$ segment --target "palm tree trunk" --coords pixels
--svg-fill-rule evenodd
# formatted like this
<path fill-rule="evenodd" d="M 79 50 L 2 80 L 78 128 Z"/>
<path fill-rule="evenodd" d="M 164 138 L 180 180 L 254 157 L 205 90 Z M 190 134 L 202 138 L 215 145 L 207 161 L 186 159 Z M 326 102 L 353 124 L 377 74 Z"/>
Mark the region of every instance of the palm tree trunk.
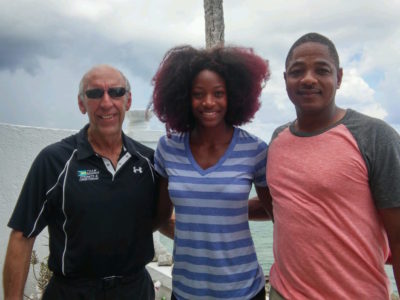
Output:
<path fill-rule="evenodd" d="M 223 4 L 223 0 L 204 0 L 205 25 L 206 48 L 210 48 L 217 45 L 224 45 L 224 27 Z"/>

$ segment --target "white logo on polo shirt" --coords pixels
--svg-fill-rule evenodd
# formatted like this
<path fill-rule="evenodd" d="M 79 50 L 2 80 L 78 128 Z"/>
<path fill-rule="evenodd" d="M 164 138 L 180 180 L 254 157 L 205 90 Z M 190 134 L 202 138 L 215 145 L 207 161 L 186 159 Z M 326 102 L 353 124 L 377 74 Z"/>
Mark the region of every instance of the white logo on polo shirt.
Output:
<path fill-rule="evenodd" d="M 139 174 L 143 173 L 142 167 L 139 167 L 133 166 L 133 173 L 136 173 L 134 174 L 139 173 L 141 173 Z"/>
<path fill-rule="evenodd" d="M 79 178 L 79 181 L 90 181 L 99 180 L 99 170 L 95 169 L 90 169 L 88 170 L 78 170 L 77 174 Z"/>

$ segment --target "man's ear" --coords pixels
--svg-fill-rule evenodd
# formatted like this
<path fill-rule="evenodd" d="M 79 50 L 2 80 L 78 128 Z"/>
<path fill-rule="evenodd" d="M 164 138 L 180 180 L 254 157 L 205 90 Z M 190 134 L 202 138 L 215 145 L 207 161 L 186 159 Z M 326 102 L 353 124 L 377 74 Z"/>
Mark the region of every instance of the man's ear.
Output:
<path fill-rule="evenodd" d="M 341 85 L 342 81 L 343 73 L 343 69 L 341 68 L 339 68 L 337 72 L 337 89 L 339 89 Z"/>
<path fill-rule="evenodd" d="M 128 111 L 130 109 L 132 101 L 132 97 L 131 92 L 127 92 L 129 93 L 125 106 L 125 110 Z"/>
<path fill-rule="evenodd" d="M 80 110 L 82 114 L 86 114 L 87 111 L 82 99 L 81 98 L 79 94 L 78 97 L 78 105 Z"/>
<path fill-rule="evenodd" d="M 283 76 L 286 83 L 287 80 L 287 75 L 285 70 L 283 73 Z"/>

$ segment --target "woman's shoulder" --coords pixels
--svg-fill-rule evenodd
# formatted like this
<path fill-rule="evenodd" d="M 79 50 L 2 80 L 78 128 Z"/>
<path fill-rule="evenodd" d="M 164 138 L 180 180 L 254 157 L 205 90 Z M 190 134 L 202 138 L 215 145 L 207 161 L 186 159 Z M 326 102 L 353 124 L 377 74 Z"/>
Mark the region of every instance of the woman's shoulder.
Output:
<path fill-rule="evenodd" d="M 235 129 L 239 132 L 237 133 L 238 139 L 238 143 L 254 143 L 267 146 L 267 144 L 264 140 L 253 134 L 244 129 L 238 127 Z"/>
<path fill-rule="evenodd" d="M 161 145 L 174 148 L 180 148 L 184 147 L 185 141 L 187 134 L 188 133 L 174 133 L 176 132 L 160 137 L 158 145 L 160 146 Z"/>

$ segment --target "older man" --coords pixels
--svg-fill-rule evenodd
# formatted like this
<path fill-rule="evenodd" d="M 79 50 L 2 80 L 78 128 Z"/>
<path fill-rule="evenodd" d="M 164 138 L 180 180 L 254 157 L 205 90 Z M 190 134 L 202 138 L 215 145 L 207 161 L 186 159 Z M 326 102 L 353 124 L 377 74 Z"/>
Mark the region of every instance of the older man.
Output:
<path fill-rule="evenodd" d="M 152 166 L 153 150 L 125 136 L 122 129 L 125 113 L 131 106 L 131 97 L 129 81 L 119 70 L 107 65 L 101 65 L 93 68 L 84 75 L 79 86 L 78 104 L 81 112 L 89 116 L 89 123 L 78 133 L 43 149 L 34 161 L 26 179 L 16 206 L 8 225 L 12 228 L 6 258 L 3 277 L 5 299 L 22 299 L 26 279 L 33 245 L 36 236 L 48 225 L 50 254 L 48 264 L 54 274 L 43 295 L 43 299 L 154 299 L 154 290 L 152 281 L 144 266 L 153 258 L 152 221 L 155 212 L 156 184 Z"/>

